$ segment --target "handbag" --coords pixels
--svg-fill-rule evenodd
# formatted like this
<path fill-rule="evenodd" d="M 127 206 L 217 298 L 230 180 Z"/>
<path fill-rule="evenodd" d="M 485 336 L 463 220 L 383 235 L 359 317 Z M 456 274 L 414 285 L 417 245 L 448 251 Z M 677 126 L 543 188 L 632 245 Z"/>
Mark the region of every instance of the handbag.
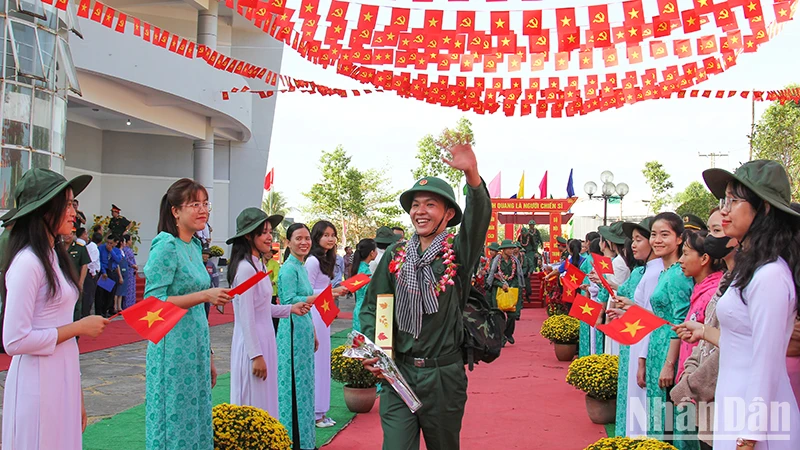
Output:
<path fill-rule="evenodd" d="M 510 287 L 506 293 L 502 288 L 498 288 L 496 292 L 496 298 L 498 307 L 501 311 L 508 312 L 515 312 L 519 298 L 519 289 L 515 287 Z"/>

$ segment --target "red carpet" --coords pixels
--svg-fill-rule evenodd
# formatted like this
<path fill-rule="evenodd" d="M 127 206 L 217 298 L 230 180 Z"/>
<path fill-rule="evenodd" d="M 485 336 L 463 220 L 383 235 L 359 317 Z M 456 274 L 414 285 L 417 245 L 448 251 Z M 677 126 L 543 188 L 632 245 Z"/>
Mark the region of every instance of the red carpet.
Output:
<path fill-rule="evenodd" d="M 96 338 L 80 337 L 79 341 L 80 354 L 87 353 L 136 342 L 143 340 L 134 330 L 127 325 L 121 317 L 119 317 L 111 322 L 100 336 Z M 234 317 L 232 308 L 228 308 L 224 314 L 220 314 L 213 306 L 209 315 L 209 325 L 214 326 L 233 322 Z M 0 371 L 7 371 L 11 362 L 11 356 L 4 354 L 0 354 Z"/>
<path fill-rule="evenodd" d="M 461 436 L 461 448 L 466 450 L 507 449 L 560 449 L 571 450 L 582 449 L 606 435 L 603 427 L 592 423 L 587 416 L 583 394 L 565 382 L 568 363 L 556 361 L 552 345 L 539 335 L 540 326 L 546 315 L 545 309 L 524 309 L 522 321 L 518 322 L 515 335 L 517 344 L 506 346 L 500 358 L 491 364 L 477 366 L 473 372 L 467 372 L 469 377 L 468 398 Z M 374 450 L 382 448 L 382 434 L 377 403 L 369 414 L 360 414 L 326 446 L 325 450 Z"/>

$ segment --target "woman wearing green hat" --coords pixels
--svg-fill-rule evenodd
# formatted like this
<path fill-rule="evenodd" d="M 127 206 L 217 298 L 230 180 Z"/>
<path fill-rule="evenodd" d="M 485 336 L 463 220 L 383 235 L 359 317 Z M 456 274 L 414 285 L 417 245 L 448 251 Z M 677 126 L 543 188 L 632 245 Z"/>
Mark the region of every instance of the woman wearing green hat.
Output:
<path fill-rule="evenodd" d="M 151 450 L 195 448 L 201 450 L 213 449 L 213 435 L 211 389 L 216 383 L 216 369 L 211 351 L 208 322 L 203 304 L 207 302 L 215 306 L 227 304 L 230 300 L 227 289 L 209 288 L 209 277 L 202 259 L 202 246 L 195 233 L 205 228 L 211 208 L 205 188 L 193 180 L 184 178 L 173 183 L 162 198 L 159 209 L 158 234 L 152 242 L 148 260 L 144 268 L 146 282 L 144 296 L 157 298 L 188 310 L 178 323 L 156 344 L 148 343 L 146 362 L 146 449 Z"/>
<path fill-rule="evenodd" d="M 89 316 L 73 323 L 73 311 L 79 295 L 78 275 L 64 247 L 58 242 L 61 236 L 70 234 L 76 216 L 72 199 L 86 188 L 92 178 L 84 174 L 69 181 L 56 172 L 44 169 L 33 169 L 23 174 L 14 189 L 17 210 L 5 221 L 14 223 L 0 263 L 6 282 L 6 296 L 3 340 L 6 352 L 12 359 L 6 380 L 3 404 L 3 447 L 10 449 L 55 449 L 78 450 L 82 448 L 82 433 L 87 421 L 82 395 L 77 336 L 98 337 L 109 322 L 100 316 Z"/>
<path fill-rule="evenodd" d="M 271 305 L 272 283 L 266 278 L 242 294 L 234 297 L 233 302 L 235 320 L 231 348 L 231 375 L 230 404 L 254 406 L 266 411 L 273 417 L 278 417 L 278 362 L 276 338 L 272 318 L 285 318 L 292 314 L 302 316 L 310 311 L 311 305 L 304 302 L 287 305 Z M 268 216 L 260 208 L 247 208 L 236 217 L 237 233 L 226 241 L 232 248 L 227 277 L 230 287 L 236 287 L 260 272 L 267 272 L 263 255 L 272 248 L 272 231 L 284 218 L 279 215 Z"/>
<path fill-rule="evenodd" d="M 716 311 L 720 329 L 693 322 L 686 322 L 675 329 L 682 338 L 691 342 L 703 339 L 719 347 L 719 373 L 715 395 L 715 414 L 714 449 L 754 449 L 786 450 L 800 448 L 800 411 L 787 374 L 786 353 L 797 315 L 797 300 L 800 289 L 800 216 L 790 205 L 791 186 L 785 169 L 776 161 L 756 160 L 744 164 L 733 173 L 718 169 L 706 170 L 703 176 L 710 191 L 721 200 L 722 225 L 726 236 L 737 239 L 740 245 L 732 272 L 730 287 L 718 301 Z M 736 417 L 746 416 L 744 429 L 731 427 Z M 726 403 L 742 403 L 739 408 L 721 407 Z M 758 420 L 752 420 L 753 410 L 763 411 Z M 775 405 L 781 405 L 780 418 Z"/>

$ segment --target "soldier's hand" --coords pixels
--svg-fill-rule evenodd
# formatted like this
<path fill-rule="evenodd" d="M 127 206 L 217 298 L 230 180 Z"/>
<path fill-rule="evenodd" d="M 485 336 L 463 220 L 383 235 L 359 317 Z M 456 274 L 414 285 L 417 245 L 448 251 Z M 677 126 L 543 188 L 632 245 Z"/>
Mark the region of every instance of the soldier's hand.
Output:
<path fill-rule="evenodd" d="M 379 359 L 377 358 L 373 358 L 371 359 L 366 359 L 362 360 L 362 363 L 365 368 L 375 376 L 379 378 L 384 378 L 382 373 L 380 369 L 375 366 Z"/>

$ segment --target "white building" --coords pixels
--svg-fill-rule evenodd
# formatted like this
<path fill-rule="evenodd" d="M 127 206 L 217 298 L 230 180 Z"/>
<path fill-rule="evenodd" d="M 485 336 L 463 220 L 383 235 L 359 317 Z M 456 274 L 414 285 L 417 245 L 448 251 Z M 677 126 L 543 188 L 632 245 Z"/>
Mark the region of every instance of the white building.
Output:
<path fill-rule="evenodd" d="M 124 35 L 95 21 L 74 17 L 79 1 L 73 0 L 68 13 L 60 12 L 38 0 L 19 0 L 46 20 L 16 11 L 17 0 L 0 0 L 0 24 L 10 45 L 4 46 L 3 108 L 0 116 L 3 123 L 2 165 L 0 171 L 0 213 L 10 207 L 10 194 L 18 177 L 30 167 L 49 167 L 70 177 L 85 173 L 95 178 L 79 199 L 90 224 L 94 215 L 108 215 L 112 203 L 118 205 L 127 218 L 141 223 L 139 257 L 143 263 L 156 231 L 159 201 L 170 184 L 182 177 L 193 178 L 207 187 L 213 208 L 210 218 L 215 244 L 222 245 L 234 230 L 236 213 L 249 206 L 260 206 L 275 108 L 275 96 L 267 99 L 238 94 L 224 102 L 221 91 L 249 84 L 253 90 L 269 89 L 264 82 L 213 68 L 200 59 L 189 59 L 133 36 L 133 17 L 217 50 L 226 55 L 279 72 L 283 45 L 215 0 L 181 0 L 152 2 L 147 0 L 108 0 L 103 3 L 129 16 Z M 76 20 L 83 39 L 69 32 Z M 65 114 L 63 100 L 69 91 Z"/>

